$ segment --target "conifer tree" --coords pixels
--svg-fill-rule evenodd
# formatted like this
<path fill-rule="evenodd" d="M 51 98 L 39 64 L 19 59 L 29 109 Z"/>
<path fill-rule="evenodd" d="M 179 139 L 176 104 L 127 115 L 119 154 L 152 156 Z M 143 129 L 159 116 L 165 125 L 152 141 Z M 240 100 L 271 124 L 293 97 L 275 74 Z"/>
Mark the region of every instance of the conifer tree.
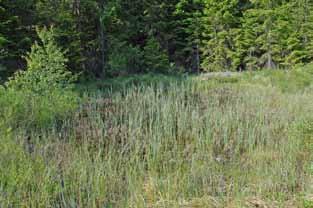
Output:
<path fill-rule="evenodd" d="M 202 57 L 201 51 L 204 27 L 203 23 L 202 23 L 204 15 L 204 8 L 205 2 L 200 0 L 180 0 L 176 5 L 176 9 L 175 13 L 178 18 L 178 23 L 179 27 L 177 32 L 180 36 L 180 41 L 185 44 L 181 48 L 181 54 L 186 57 L 185 60 L 185 66 L 193 71 L 199 71 L 201 66 L 201 55 Z"/>
<path fill-rule="evenodd" d="M 114 74 L 145 72 L 147 64 L 152 68 L 160 68 L 156 65 L 151 67 L 151 56 L 163 57 L 169 65 L 191 72 L 201 71 L 256 70 L 264 68 L 291 68 L 296 65 L 313 62 L 313 2 L 309 0 L 169 0 L 22 0 L 0 0 L 0 72 L 2 77 L 6 77 L 19 69 L 25 69 L 26 64 L 21 57 L 29 51 L 31 43 L 38 39 L 34 30 L 35 26 L 47 26 L 54 25 L 57 43 L 67 49 L 68 66 L 73 71 L 103 78 L 106 72 L 122 70 Z M 158 50 L 149 50 L 157 45 Z"/>
<path fill-rule="evenodd" d="M 43 25 L 54 25 L 58 42 L 62 45 L 66 45 L 68 50 L 68 56 L 70 60 L 70 68 L 74 71 L 83 71 L 89 74 L 97 74 L 101 73 L 102 69 L 99 69 L 101 60 L 100 53 L 99 54 L 100 48 L 99 34 L 100 28 L 100 14 L 101 10 L 100 6 L 96 0 L 74 1 L 60 1 L 56 2 L 55 0 L 41 0 L 36 3 L 36 10 L 38 17 L 38 24 Z"/>
<path fill-rule="evenodd" d="M 221 1 L 207 0 L 205 3 L 204 15 L 203 19 L 204 29 L 204 38 L 202 42 L 203 59 L 202 66 L 205 70 L 211 71 L 215 71 L 236 70 L 236 66 L 232 63 L 234 58 L 235 53 L 234 52 L 235 48 L 234 41 L 235 37 L 234 35 L 236 30 L 240 24 L 238 17 L 242 14 L 238 10 L 238 0 L 225 0 Z"/>
<path fill-rule="evenodd" d="M 244 66 L 246 70 L 255 70 L 259 68 L 258 63 L 258 57 L 260 53 L 259 50 L 260 46 L 258 44 L 257 45 L 255 40 L 257 39 L 259 33 L 257 29 L 259 24 L 257 15 L 255 11 L 250 9 L 251 10 L 246 11 L 243 18 L 242 23 L 242 32 L 241 45 L 244 49 L 244 59 L 243 57 L 242 63 Z"/>
<path fill-rule="evenodd" d="M 291 8 L 291 14 L 293 14 L 290 21 L 289 28 L 288 49 L 289 53 L 285 61 L 290 67 L 296 64 L 307 63 L 312 61 L 313 55 L 312 56 L 313 51 L 312 49 L 313 37 L 312 33 L 313 29 L 313 15 L 312 11 L 313 7 L 313 2 L 306 0 L 296 0 L 296 1 L 289 3 Z"/>
<path fill-rule="evenodd" d="M 7 77 L 11 75 L 16 70 L 25 66 L 25 63 L 21 57 L 23 55 L 29 50 L 32 42 L 33 37 L 35 36 L 35 32 L 32 27 L 33 23 L 35 20 L 35 15 L 33 12 L 34 0 L 18 0 L 14 1 L 8 0 L 0 0 L 0 77 Z"/>

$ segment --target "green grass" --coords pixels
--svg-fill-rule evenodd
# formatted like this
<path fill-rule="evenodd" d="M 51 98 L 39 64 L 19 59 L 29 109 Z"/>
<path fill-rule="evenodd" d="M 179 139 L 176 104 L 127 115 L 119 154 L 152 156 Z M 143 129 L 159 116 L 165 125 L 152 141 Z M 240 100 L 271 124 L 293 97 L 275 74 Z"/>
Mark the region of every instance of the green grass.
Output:
<path fill-rule="evenodd" d="M 261 72 L 253 74 L 244 74 L 237 80 L 231 79 L 200 81 L 196 79 L 166 78 L 166 82 L 160 82 L 163 78 L 150 81 L 150 77 L 133 78 L 139 82 L 123 85 L 128 87 L 116 87 L 116 90 L 106 90 L 106 84 L 90 87 L 83 104 L 72 117 L 41 131 L 26 131 L 22 128 L 12 131 L 0 132 L 0 207 L 7 207 L 219 207 L 310 207 L 312 203 L 312 180 L 313 96 L 310 85 L 300 80 L 313 79 L 299 74 L 289 74 L 285 72 Z M 295 76 L 298 82 L 290 78 L 285 80 L 284 76 L 288 77 Z M 108 82 L 121 83 L 121 80 L 109 80 Z M 295 87 L 288 88 L 289 83 Z"/>
<path fill-rule="evenodd" d="M 84 81 L 77 85 L 76 89 L 80 92 L 95 92 L 99 91 L 102 93 L 109 93 L 122 91 L 129 88 L 147 86 L 155 86 L 160 84 L 164 85 L 168 85 L 174 82 L 181 82 L 186 80 L 187 76 L 182 74 L 172 75 L 167 75 L 155 73 L 150 73 L 146 74 L 141 74 L 127 75 L 114 78 L 108 78 L 104 80 L 100 80 Z"/>

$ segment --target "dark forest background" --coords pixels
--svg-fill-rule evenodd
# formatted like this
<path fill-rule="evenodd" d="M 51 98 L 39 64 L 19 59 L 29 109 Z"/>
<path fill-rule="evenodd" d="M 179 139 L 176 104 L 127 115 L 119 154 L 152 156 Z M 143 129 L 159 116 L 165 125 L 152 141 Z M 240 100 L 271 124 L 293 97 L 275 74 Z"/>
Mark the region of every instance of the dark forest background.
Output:
<path fill-rule="evenodd" d="M 221 71 L 237 71 L 281 68 L 286 69 L 311 62 L 313 58 L 313 2 L 309 0 L 164 0 L 13 0 L 0 0 L 0 75 L 4 80 L 18 70 L 25 68 L 26 63 L 23 57 L 29 51 L 31 46 L 38 38 L 36 34 L 36 27 L 53 27 L 57 43 L 66 50 L 66 55 L 69 60 L 68 68 L 75 73 L 80 72 L 86 77 L 93 77 L 102 78 L 134 73 L 157 72 L 165 73 L 176 72 Z"/>

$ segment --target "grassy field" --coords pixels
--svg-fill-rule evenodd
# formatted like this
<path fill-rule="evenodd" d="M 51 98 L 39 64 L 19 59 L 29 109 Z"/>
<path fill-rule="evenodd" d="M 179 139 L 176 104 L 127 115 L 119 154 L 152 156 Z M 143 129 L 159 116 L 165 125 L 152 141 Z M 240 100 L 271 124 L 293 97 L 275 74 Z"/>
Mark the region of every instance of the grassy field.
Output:
<path fill-rule="evenodd" d="M 271 72 L 245 73 L 233 78 L 216 78 L 204 81 L 201 77 L 157 78 L 150 82 L 153 75 L 94 83 L 88 87 L 79 87 L 82 97 L 80 107 L 70 116 L 47 127 L 34 130 L 20 127 L 13 130 L 9 128 L 0 132 L 0 207 L 149 207 L 214 207 L 218 208 L 263 207 L 301 207 L 308 208 L 313 207 L 313 132 L 313 75 L 303 70 L 290 72 L 277 71 Z"/>

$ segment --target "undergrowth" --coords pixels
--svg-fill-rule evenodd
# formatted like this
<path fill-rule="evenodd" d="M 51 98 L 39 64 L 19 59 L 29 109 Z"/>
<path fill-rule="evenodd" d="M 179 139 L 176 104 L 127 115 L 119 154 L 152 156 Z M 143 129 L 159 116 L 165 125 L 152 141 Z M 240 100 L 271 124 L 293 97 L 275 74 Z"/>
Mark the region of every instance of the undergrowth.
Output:
<path fill-rule="evenodd" d="M 262 84 L 245 78 L 236 82 L 205 81 L 185 80 L 166 84 L 138 85 L 118 91 L 90 93 L 85 94 L 86 98 L 78 110 L 58 123 L 51 124 L 49 128 L 34 131 L 21 129 L 1 133 L 0 174 L 0 207 L 165 207 L 310 207 L 312 196 L 312 125 L 313 96 L 309 86 L 296 92 L 283 90 L 280 84 Z"/>

